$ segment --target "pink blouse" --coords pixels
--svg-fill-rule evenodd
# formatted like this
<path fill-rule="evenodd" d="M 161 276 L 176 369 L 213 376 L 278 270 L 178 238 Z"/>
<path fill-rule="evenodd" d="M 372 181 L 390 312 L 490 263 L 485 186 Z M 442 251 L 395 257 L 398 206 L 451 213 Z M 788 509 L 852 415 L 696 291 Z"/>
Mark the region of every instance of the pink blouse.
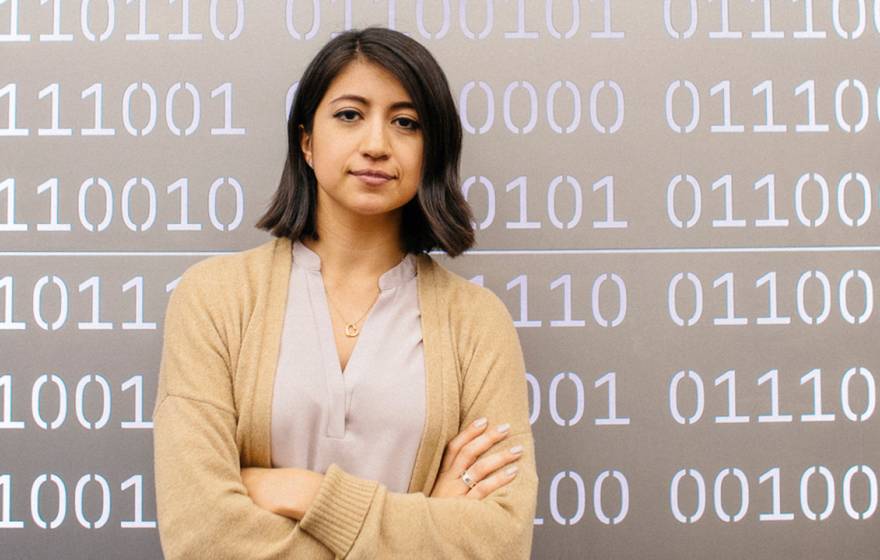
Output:
<path fill-rule="evenodd" d="M 271 436 L 272 462 L 274 467 L 297 467 L 324 473 L 332 462 L 353 475 L 379 481 L 395 492 L 407 492 L 425 420 L 425 370 L 417 288 L 415 255 L 410 254 L 379 277 L 380 294 L 366 317 L 360 324 L 360 334 L 343 373 L 340 366 L 322 275 L 320 256 L 299 241 L 294 241 L 292 268 L 273 396 Z"/>

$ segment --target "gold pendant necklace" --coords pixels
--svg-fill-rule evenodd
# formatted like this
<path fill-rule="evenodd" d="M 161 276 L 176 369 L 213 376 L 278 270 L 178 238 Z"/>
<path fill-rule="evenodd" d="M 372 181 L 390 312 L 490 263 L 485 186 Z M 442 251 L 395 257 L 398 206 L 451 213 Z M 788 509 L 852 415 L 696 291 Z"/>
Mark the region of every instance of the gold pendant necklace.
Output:
<path fill-rule="evenodd" d="M 342 315 L 331 298 L 325 287 L 325 293 L 332 306 L 335 310 L 338 316 L 342 319 L 345 324 L 344 334 L 348 337 L 357 337 L 360 331 L 357 325 L 369 312 L 375 302 L 375 297 L 373 301 L 361 317 L 357 320 L 353 322 L 348 322 Z M 379 291 L 377 288 L 377 298 Z"/>

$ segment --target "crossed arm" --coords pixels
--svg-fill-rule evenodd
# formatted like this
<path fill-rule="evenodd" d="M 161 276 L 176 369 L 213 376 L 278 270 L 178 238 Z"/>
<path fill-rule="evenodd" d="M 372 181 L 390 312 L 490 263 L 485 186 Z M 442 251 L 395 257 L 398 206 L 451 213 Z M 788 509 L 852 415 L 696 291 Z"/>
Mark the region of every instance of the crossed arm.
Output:
<path fill-rule="evenodd" d="M 506 430 L 499 429 L 499 423 L 488 429 L 488 419 L 483 417 L 479 423 L 472 423 L 449 441 L 444 451 L 439 474 L 430 493 L 430 497 L 458 497 L 470 499 L 483 499 L 502 486 L 511 482 L 517 470 L 509 471 L 505 467 L 520 458 L 519 452 L 508 450 L 486 456 L 486 450 L 506 438 Z M 255 504 L 273 513 L 298 521 L 302 519 L 317 495 L 323 480 L 323 474 L 302 468 L 242 468 L 241 473 L 242 481 Z M 469 487 L 461 478 L 461 474 L 466 468 L 477 481 Z"/>
<path fill-rule="evenodd" d="M 298 468 L 242 468 L 241 473 L 242 481 L 247 490 L 248 494 L 255 504 L 268 511 L 297 521 L 301 520 L 311 505 L 320 488 L 324 475 L 314 471 Z"/>
<path fill-rule="evenodd" d="M 378 482 L 355 477 L 334 464 L 323 474 L 295 470 L 266 473 L 242 468 L 238 444 L 238 420 L 233 397 L 228 335 L 238 329 L 221 330 L 219 317 L 230 313 L 216 288 L 185 274 L 170 298 L 166 317 L 158 399 L 154 415 L 155 475 L 159 532 L 166 559 L 281 558 L 408 558 L 427 555 L 440 558 L 529 558 L 537 485 L 533 442 L 528 416 L 524 369 L 518 339 L 506 310 L 498 299 L 483 299 L 474 312 L 481 315 L 503 314 L 500 331 L 470 334 L 477 337 L 463 356 L 462 370 L 473 377 L 461 387 L 461 426 L 482 416 L 510 421 L 510 435 L 487 451 L 493 453 L 519 443 L 524 449 L 516 479 L 482 500 L 428 497 L 424 493 L 394 493 Z"/>

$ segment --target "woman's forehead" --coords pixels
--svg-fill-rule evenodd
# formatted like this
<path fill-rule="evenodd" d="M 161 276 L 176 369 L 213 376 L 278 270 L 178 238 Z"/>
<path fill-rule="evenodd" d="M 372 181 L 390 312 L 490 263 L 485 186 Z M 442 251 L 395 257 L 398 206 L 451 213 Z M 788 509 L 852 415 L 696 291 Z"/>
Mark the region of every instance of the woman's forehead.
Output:
<path fill-rule="evenodd" d="M 344 67 L 331 83 L 322 101 L 329 104 L 341 101 L 358 103 L 370 106 L 375 105 L 393 108 L 408 107 L 413 108 L 412 100 L 406 90 L 394 74 L 378 64 L 360 61 L 353 61 Z"/>

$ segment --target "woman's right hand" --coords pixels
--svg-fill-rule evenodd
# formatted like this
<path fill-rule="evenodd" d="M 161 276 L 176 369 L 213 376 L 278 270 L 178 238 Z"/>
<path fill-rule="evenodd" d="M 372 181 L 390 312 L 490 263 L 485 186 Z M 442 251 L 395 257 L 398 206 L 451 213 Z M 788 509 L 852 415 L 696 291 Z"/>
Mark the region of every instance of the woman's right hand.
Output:
<path fill-rule="evenodd" d="M 440 472 L 431 493 L 430 497 L 466 497 L 476 499 L 482 499 L 498 488 L 512 481 L 516 474 L 516 467 L 502 468 L 519 458 L 523 452 L 521 446 L 503 450 L 476 460 L 496 443 L 508 436 L 509 424 L 504 424 L 487 429 L 488 421 L 483 417 L 467 427 L 447 444 L 442 461 Z M 466 470 L 477 484 L 470 489 L 461 478 L 461 474 Z M 513 469 L 513 474 L 508 474 L 509 469 Z"/>

